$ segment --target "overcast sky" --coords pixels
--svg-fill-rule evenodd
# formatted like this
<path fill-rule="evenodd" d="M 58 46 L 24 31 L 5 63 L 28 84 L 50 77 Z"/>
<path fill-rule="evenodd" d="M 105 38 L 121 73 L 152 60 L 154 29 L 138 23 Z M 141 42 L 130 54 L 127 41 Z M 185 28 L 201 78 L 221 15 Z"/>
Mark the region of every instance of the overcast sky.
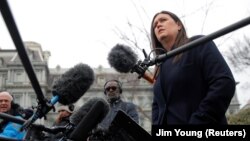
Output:
<path fill-rule="evenodd" d="M 168 10 L 177 14 L 184 22 L 189 36 L 200 34 L 209 34 L 249 16 L 250 16 L 250 0 L 87 0 L 9 0 L 10 5 L 23 41 L 33 41 L 41 44 L 43 51 L 51 51 L 51 56 L 49 62 L 49 67 L 53 68 L 59 65 L 64 68 L 69 68 L 80 62 L 88 64 L 93 67 L 97 67 L 101 65 L 105 67 L 109 67 L 107 60 L 107 56 L 111 48 L 116 44 L 122 42 L 115 33 L 114 30 L 116 27 L 130 36 L 131 32 L 126 23 L 128 19 L 134 26 L 144 27 L 149 30 L 151 20 L 154 14 L 162 10 Z M 232 43 L 231 39 L 225 41 L 226 37 L 230 37 L 236 39 L 240 38 L 244 35 L 250 36 L 250 26 L 247 26 L 215 40 L 217 44 L 224 43 L 218 48 L 223 52 L 227 51 L 228 46 Z M 4 23 L 2 18 L 0 18 L 0 48 L 5 49 L 15 49 L 15 48 Z M 140 47 L 150 51 L 149 42 L 144 39 L 142 34 L 138 33 L 136 35 L 139 41 Z M 250 94 L 239 97 L 245 103 Z M 236 79 L 243 79 L 235 73 Z M 207 15 L 205 9 L 209 9 Z M 250 77 L 249 73 L 248 78 Z"/>

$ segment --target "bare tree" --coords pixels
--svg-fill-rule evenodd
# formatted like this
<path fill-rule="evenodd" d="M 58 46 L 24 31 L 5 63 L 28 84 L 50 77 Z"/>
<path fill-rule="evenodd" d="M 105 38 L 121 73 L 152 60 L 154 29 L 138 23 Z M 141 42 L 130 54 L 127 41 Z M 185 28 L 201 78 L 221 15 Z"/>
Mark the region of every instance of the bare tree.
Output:
<path fill-rule="evenodd" d="M 230 63 L 232 64 L 236 71 L 237 71 L 241 72 L 248 67 L 250 67 L 250 38 L 245 36 L 244 37 L 242 41 L 238 40 L 234 41 L 234 45 L 231 46 L 229 50 L 229 52 L 227 52 L 226 56 Z"/>
<path fill-rule="evenodd" d="M 149 20 L 149 17 L 146 11 L 142 5 L 134 3 L 136 2 L 132 0 L 131 1 L 137 13 L 140 24 L 139 26 L 134 24 L 128 17 L 126 20 L 126 25 L 129 30 L 127 31 L 129 32 L 125 32 L 125 30 L 121 28 L 116 25 L 114 25 L 113 32 L 123 41 L 137 52 L 138 50 L 142 51 L 145 47 L 149 47 L 146 49 L 150 49 L 151 43 L 149 30 L 146 26 L 147 21 L 146 23 L 143 19 Z"/>
<path fill-rule="evenodd" d="M 137 4 L 132 0 L 131 1 L 137 13 L 139 21 L 140 19 L 141 24 L 140 26 L 134 25 L 128 17 L 126 20 L 126 24 L 128 31 L 127 33 L 123 28 L 119 27 L 116 25 L 114 25 L 113 31 L 118 37 L 119 38 L 129 46 L 135 50 L 142 50 L 143 48 L 141 45 L 148 47 L 147 49 L 151 49 L 151 44 L 150 33 L 149 28 L 146 28 L 146 23 L 143 19 L 143 15 L 144 16 L 149 20 L 148 15 L 145 10 L 143 6 Z M 208 16 L 209 12 L 213 7 L 214 1 L 209 2 L 209 3 L 206 1 L 205 5 L 199 8 L 188 14 L 184 14 L 179 18 L 182 18 L 185 23 L 185 19 L 187 16 L 191 16 L 197 12 L 204 12 L 204 18 L 202 23 L 201 32 L 202 33 L 205 26 L 206 20 Z M 145 120 L 151 121 L 151 116 L 147 115 L 147 113 L 143 108 L 144 105 L 138 105 L 138 112 L 142 115 Z M 131 84 L 132 83 L 138 83 L 137 78 L 135 77 L 131 79 L 128 78 Z M 131 93 L 131 94 L 134 100 L 136 98 L 135 94 L 136 88 L 133 88 L 134 92 Z M 137 84 L 133 85 L 136 86 L 136 85 Z"/>

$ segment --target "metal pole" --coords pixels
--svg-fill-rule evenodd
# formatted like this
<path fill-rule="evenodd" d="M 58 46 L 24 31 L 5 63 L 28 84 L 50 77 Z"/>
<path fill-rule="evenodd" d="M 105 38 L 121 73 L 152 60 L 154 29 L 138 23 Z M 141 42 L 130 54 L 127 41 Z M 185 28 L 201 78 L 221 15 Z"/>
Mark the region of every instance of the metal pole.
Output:
<path fill-rule="evenodd" d="M 245 18 L 235 23 L 221 29 L 208 35 L 202 37 L 190 42 L 179 47 L 173 50 L 161 55 L 157 56 L 151 60 L 150 59 L 149 66 L 155 65 L 157 63 L 163 62 L 165 60 L 178 54 L 188 50 L 199 45 L 207 42 L 214 39 L 224 35 L 238 29 L 243 27 L 249 24 L 250 24 L 250 17 Z"/>
<path fill-rule="evenodd" d="M 35 74 L 34 70 L 26 52 L 25 47 L 22 40 L 17 27 L 14 19 L 9 6 L 7 0 L 0 0 L 0 10 L 2 14 L 4 20 L 11 36 L 17 50 L 19 56 L 26 72 L 32 85 L 35 92 L 37 96 L 37 98 L 40 104 L 45 104 L 45 99 L 39 83 Z"/>

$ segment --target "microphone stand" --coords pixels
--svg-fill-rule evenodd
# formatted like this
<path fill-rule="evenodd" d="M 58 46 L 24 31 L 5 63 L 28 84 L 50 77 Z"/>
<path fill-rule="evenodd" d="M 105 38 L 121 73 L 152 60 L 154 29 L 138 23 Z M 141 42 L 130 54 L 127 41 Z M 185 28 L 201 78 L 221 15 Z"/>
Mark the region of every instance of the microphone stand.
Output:
<path fill-rule="evenodd" d="M 45 117 L 46 120 L 46 115 L 52 108 L 54 112 L 55 111 L 55 107 L 54 106 L 57 101 L 58 101 L 59 97 L 57 94 L 56 96 L 51 99 L 50 101 L 45 103 L 45 105 L 39 104 L 38 103 L 37 109 L 35 113 L 31 118 L 24 123 L 21 129 L 21 131 L 24 130 L 26 130 L 39 118 Z M 52 91 L 55 93 L 57 92 Z"/>
<path fill-rule="evenodd" d="M 34 123 L 30 126 L 32 126 L 46 132 L 54 134 L 61 132 L 63 132 L 67 130 L 68 127 L 69 129 L 69 125 L 65 126 L 59 126 L 55 128 L 48 128 L 43 125 L 38 124 L 34 124 Z M 0 118 L 5 119 L 3 120 L 8 120 L 8 121 L 20 124 L 22 124 L 26 122 L 26 120 L 19 118 L 16 117 L 5 113 L 0 113 Z"/>
<path fill-rule="evenodd" d="M 35 124 L 34 123 L 30 126 L 33 127 L 26 133 L 24 141 L 26 140 L 29 141 L 35 139 L 35 136 L 34 138 L 32 133 L 31 135 L 32 132 L 37 130 L 38 131 L 42 133 L 41 131 L 44 131 L 51 134 L 56 134 L 60 132 L 66 133 L 68 129 L 66 128 L 69 128 L 67 124 L 67 126 L 59 126 L 54 128 L 50 128 L 43 126 L 45 125 Z M 5 113 L 0 113 L 0 118 L 6 120 L 10 122 L 13 122 L 18 124 L 22 124 L 26 122 L 26 120 L 19 118 L 16 117 Z M 20 140 L 8 137 L 4 137 L 0 136 L 0 140 L 3 141 L 20 141 Z M 29 139 L 25 138 L 28 137 Z"/>
<path fill-rule="evenodd" d="M 16 47 L 18 54 L 26 72 L 32 85 L 37 96 L 38 102 L 37 110 L 32 119 L 33 120 L 29 120 L 25 123 L 24 124 L 24 129 L 28 128 L 35 120 L 39 118 L 44 117 L 46 118 L 45 114 L 54 107 L 53 106 L 51 103 L 48 102 L 48 101 L 44 96 L 40 86 L 34 70 L 26 52 L 25 47 L 23 43 L 22 39 L 20 35 L 13 16 L 10 8 L 8 4 L 7 0 L 0 0 L 0 10 L 2 14 L 2 16 L 5 22 L 13 41 Z"/>
<path fill-rule="evenodd" d="M 154 78 L 151 77 L 150 74 L 146 73 L 146 69 L 147 70 L 149 66 L 148 63 L 150 60 L 150 59 L 145 50 L 144 49 L 142 50 L 145 58 L 144 61 L 139 60 L 130 71 L 131 73 L 136 72 L 138 75 L 139 73 L 138 79 L 142 78 L 142 77 L 150 83 L 153 84 L 155 82 Z"/>
<path fill-rule="evenodd" d="M 147 56 L 146 55 L 144 61 L 138 61 L 136 65 L 134 67 L 131 72 L 136 72 L 139 74 L 139 78 L 144 75 L 145 71 L 147 70 L 149 66 L 153 66 L 153 65 L 161 63 L 167 59 L 183 52 L 193 48 L 199 45 L 207 42 L 214 39 L 224 35 L 238 29 L 250 24 L 250 17 L 245 18 L 235 23 L 221 29 L 208 35 L 202 37 L 190 42 L 179 47 L 175 49 L 164 54 L 159 55 L 154 58 L 150 60 L 151 59 Z"/>
<path fill-rule="evenodd" d="M 0 135 L 0 141 L 19 141 L 21 140 L 15 139 L 5 137 L 1 137 Z"/>

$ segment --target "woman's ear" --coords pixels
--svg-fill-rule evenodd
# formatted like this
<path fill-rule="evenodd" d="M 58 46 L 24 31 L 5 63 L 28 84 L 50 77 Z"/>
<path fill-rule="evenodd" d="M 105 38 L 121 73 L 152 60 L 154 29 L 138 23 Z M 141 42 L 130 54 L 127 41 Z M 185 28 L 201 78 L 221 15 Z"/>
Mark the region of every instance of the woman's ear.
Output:
<path fill-rule="evenodd" d="M 177 22 L 178 30 L 179 32 L 182 28 L 182 24 L 179 22 Z"/>

